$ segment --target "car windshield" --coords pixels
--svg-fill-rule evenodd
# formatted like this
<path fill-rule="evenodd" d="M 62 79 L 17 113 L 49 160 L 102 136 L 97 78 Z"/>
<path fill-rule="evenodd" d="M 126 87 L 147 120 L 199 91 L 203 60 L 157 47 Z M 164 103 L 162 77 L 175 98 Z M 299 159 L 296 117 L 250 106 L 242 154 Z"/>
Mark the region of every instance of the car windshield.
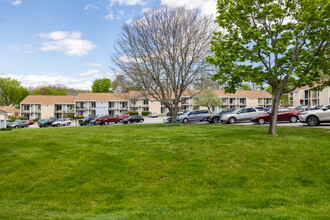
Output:
<path fill-rule="evenodd" d="M 13 122 L 15 123 L 19 123 L 20 121 L 21 120 L 17 119 Z"/>
<path fill-rule="evenodd" d="M 131 119 L 133 117 L 131 116 L 126 119 Z"/>
<path fill-rule="evenodd" d="M 58 119 L 55 121 L 60 122 L 61 122 L 61 119 Z"/>
<path fill-rule="evenodd" d="M 89 119 L 89 116 L 87 116 L 83 119 Z"/>
<path fill-rule="evenodd" d="M 234 114 L 240 111 L 242 109 L 237 109 L 232 112 Z"/>

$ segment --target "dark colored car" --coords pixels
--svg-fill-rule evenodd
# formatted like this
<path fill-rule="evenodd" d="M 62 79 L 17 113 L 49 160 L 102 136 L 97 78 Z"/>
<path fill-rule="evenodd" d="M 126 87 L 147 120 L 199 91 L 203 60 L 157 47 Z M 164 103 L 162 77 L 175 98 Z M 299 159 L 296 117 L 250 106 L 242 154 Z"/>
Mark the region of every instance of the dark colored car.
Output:
<path fill-rule="evenodd" d="M 44 127 L 48 127 L 53 125 L 51 124 L 57 120 L 56 118 L 50 118 L 48 119 L 41 119 L 38 121 L 38 125 L 40 128 Z"/>
<path fill-rule="evenodd" d="M 13 128 L 25 128 L 29 127 L 29 125 L 28 121 L 24 120 L 18 120 L 20 119 L 16 120 L 11 124 L 12 129 Z"/>
<path fill-rule="evenodd" d="M 134 123 L 134 122 L 139 123 L 140 121 L 140 123 L 144 121 L 144 118 L 142 116 L 138 115 L 135 115 L 131 116 L 122 120 L 122 122 L 123 124 Z"/>
<path fill-rule="evenodd" d="M 117 123 L 122 121 L 123 119 L 122 117 L 110 115 L 110 117 L 108 114 L 107 116 L 99 117 L 95 122 L 95 124 L 106 125 L 107 125 L 111 122 Z"/>
<path fill-rule="evenodd" d="M 84 126 L 89 125 L 90 124 L 90 120 L 91 121 L 97 117 L 96 115 L 90 115 L 92 116 L 87 116 L 84 118 L 79 120 L 79 125 Z"/>
<path fill-rule="evenodd" d="M 289 108 L 280 108 L 278 111 L 278 121 L 288 121 L 292 123 L 296 123 L 297 122 L 299 118 L 299 113 L 300 115 L 301 111 Z M 255 117 L 252 121 L 257 123 L 260 124 L 265 124 L 266 122 L 270 122 L 270 117 L 271 112 L 270 111 L 265 114 L 259 115 Z"/>
<path fill-rule="evenodd" d="M 235 108 L 230 108 L 226 109 L 222 109 L 216 112 L 205 118 L 205 121 L 208 121 L 210 123 L 218 123 L 220 121 L 221 115 L 224 115 L 232 112 L 237 109 Z"/>

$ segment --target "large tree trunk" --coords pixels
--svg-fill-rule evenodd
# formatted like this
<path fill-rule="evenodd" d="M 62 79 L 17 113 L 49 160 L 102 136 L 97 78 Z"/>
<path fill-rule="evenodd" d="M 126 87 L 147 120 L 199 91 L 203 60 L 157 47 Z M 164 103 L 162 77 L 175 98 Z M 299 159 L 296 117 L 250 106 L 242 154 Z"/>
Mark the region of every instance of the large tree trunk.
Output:
<path fill-rule="evenodd" d="M 178 104 L 174 104 L 174 106 L 172 106 L 171 113 L 171 119 L 174 120 L 177 118 L 178 106 Z"/>
<path fill-rule="evenodd" d="M 277 127 L 278 111 L 280 102 L 281 92 L 277 91 L 273 89 L 272 100 L 271 118 L 270 119 L 269 133 L 270 135 L 277 136 Z"/>

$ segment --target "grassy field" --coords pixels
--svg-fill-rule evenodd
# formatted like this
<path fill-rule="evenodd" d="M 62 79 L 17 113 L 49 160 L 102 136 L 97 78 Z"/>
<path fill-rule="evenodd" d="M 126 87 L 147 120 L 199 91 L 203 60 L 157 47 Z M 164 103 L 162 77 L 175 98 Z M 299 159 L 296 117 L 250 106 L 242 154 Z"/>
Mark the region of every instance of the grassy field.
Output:
<path fill-rule="evenodd" d="M 108 126 L 36 129 L 21 129 L 0 133 L 0 219 L 162 219 L 296 219 L 330 219 L 329 209 L 330 205 L 329 179 L 330 132 L 321 129 L 293 128 L 280 127 L 278 138 L 267 135 L 267 127 L 255 126 L 186 125 L 180 126 L 150 125 L 129 125 L 127 126 Z"/>

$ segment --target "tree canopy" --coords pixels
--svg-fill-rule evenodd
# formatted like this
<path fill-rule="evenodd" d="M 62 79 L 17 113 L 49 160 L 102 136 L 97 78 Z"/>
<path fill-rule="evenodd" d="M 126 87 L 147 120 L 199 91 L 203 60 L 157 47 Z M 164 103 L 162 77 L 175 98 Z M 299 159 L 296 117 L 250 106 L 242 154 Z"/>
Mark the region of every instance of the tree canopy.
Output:
<path fill-rule="evenodd" d="M 193 102 L 194 106 L 202 106 L 207 107 L 209 111 L 211 111 L 211 107 L 214 106 L 221 106 L 222 104 L 222 99 L 215 94 L 214 91 L 215 90 L 208 89 L 201 92 L 201 93 L 194 97 Z"/>
<path fill-rule="evenodd" d="M 8 78 L 4 78 L 0 77 L 0 105 L 11 106 L 15 104 L 19 104 L 25 97 L 29 95 L 29 93 L 27 89 L 23 87 L 19 81 L 14 79 Z"/>
<path fill-rule="evenodd" d="M 93 83 L 92 88 L 92 92 L 95 93 L 113 93 L 117 86 L 117 83 L 115 82 L 111 82 L 111 80 L 107 78 L 103 78 L 101 79 L 96 79 Z"/>
<path fill-rule="evenodd" d="M 330 84 L 330 80 L 323 76 L 329 74 L 329 56 L 330 1 L 318 0 L 217 0 L 218 15 L 216 22 L 222 30 L 216 33 L 212 42 L 212 50 L 215 54 L 207 58 L 208 62 L 218 67 L 218 72 L 212 77 L 222 83 L 226 83 L 225 90 L 233 93 L 245 81 L 252 81 L 260 85 L 269 84 L 272 88 L 272 112 L 269 134 L 276 135 L 277 113 L 281 95 L 302 86 L 308 85 L 312 87 L 317 84 L 320 88 Z"/>

